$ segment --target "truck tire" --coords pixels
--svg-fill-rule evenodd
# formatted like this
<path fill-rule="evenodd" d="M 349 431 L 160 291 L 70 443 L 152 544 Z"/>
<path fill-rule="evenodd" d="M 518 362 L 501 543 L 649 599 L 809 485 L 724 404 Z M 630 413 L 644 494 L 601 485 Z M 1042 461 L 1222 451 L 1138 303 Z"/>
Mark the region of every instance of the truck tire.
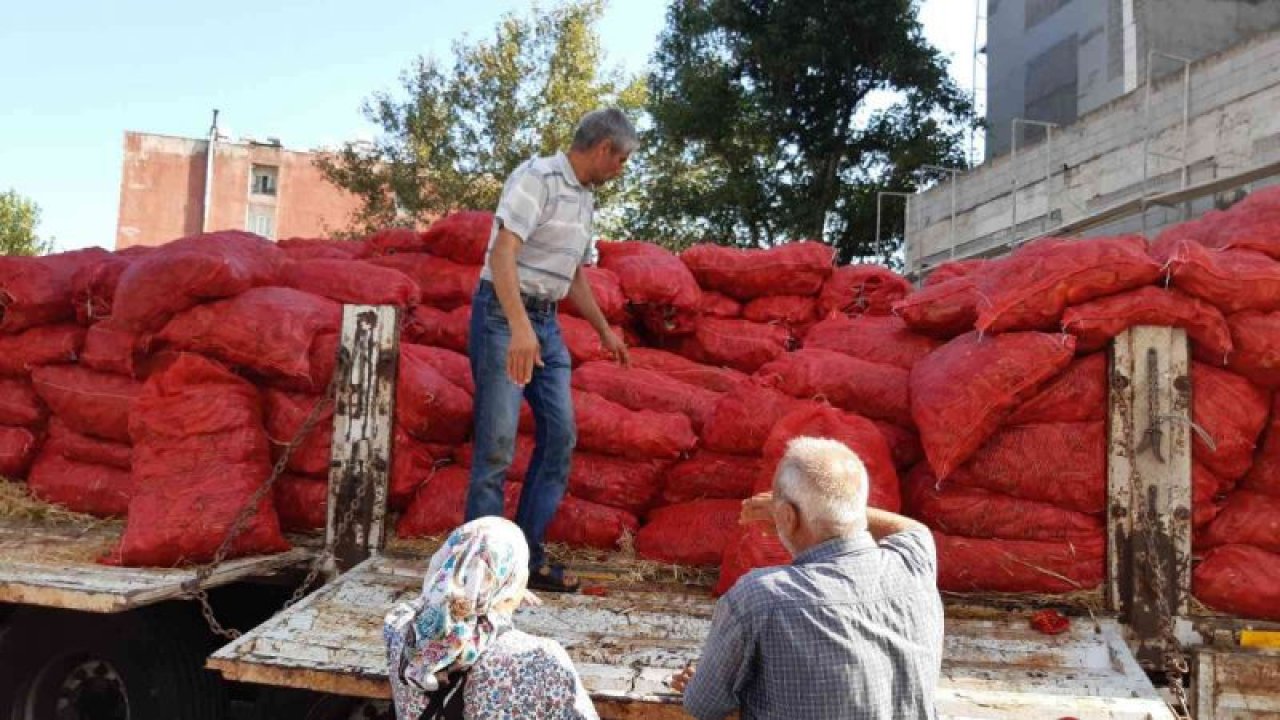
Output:
<path fill-rule="evenodd" d="M 99 615 L 70 611 L 23 608 L 13 613 L 0 645 L 0 720 L 226 720 L 227 703 L 220 678 L 203 667 L 207 651 L 188 615 L 176 608 L 157 608 L 115 615 Z"/>

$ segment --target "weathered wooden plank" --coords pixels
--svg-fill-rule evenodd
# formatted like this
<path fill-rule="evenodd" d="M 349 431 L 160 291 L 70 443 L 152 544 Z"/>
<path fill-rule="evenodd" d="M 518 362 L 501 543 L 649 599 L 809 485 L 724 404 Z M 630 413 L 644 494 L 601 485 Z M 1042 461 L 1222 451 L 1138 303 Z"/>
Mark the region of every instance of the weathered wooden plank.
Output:
<path fill-rule="evenodd" d="M 385 545 L 386 535 L 384 526 L 391 459 L 395 393 L 399 351 L 399 322 L 397 309 L 392 306 L 345 305 L 334 399 L 335 404 L 331 455 L 326 542 L 333 549 L 336 571 L 348 569 Z"/>
<path fill-rule="evenodd" d="M 953 717 L 986 717 L 984 707 L 1001 706 L 999 717 L 1147 717 L 1164 719 L 1153 687 L 1129 655 L 1114 620 L 1078 621 L 1064 634 L 1052 637 L 1033 632 L 1022 615 L 1012 620 L 948 619 L 943 682 Z M 516 625 L 528 632 L 554 638 L 567 648 L 604 718 L 685 718 L 666 682 L 671 674 L 696 659 L 709 628 L 713 601 L 708 595 L 625 590 L 604 597 L 547 595 L 542 607 L 521 610 Z M 307 688 L 373 698 L 387 698 L 385 658 L 380 630 L 383 614 L 391 604 L 417 591 L 422 562 L 376 556 L 215 654 L 208 665 L 232 679 Z M 1144 715 L 1125 714 L 1138 707 Z"/>
<path fill-rule="evenodd" d="M 1192 666 L 1191 704 L 1198 719 L 1233 720 L 1268 718 L 1280 718 L 1280 652 L 1236 648 L 1232 649 L 1202 649 L 1196 652 Z"/>
<path fill-rule="evenodd" d="M 195 569 L 129 568 L 102 565 L 94 562 L 104 551 L 118 543 L 121 526 L 107 525 L 87 528 L 34 521 L 6 520 L 0 526 L 0 601 L 101 613 L 121 612 L 182 596 L 182 583 L 194 579 Z M 310 550 L 300 548 L 276 555 L 234 559 L 220 566 L 209 579 L 209 585 L 222 585 L 247 577 L 265 575 L 307 561 L 313 554 Z"/>

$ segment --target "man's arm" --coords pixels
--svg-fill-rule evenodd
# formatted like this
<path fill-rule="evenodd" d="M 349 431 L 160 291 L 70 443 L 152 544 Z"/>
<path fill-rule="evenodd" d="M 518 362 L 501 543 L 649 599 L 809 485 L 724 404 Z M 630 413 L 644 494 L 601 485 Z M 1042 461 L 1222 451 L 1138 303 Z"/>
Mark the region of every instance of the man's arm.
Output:
<path fill-rule="evenodd" d="M 580 265 L 575 273 L 569 289 L 569 296 L 582 315 L 598 333 L 603 347 L 621 363 L 626 366 L 630 367 L 630 359 L 625 343 L 613 332 L 598 306 L 589 282 Z"/>
<path fill-rule="evenodd" d="M 518 385 L 526 385 L 531 379 L 534 367 L 542 365 L 539 343 L 521 299 L 516 261 L 523 242 L 519 236 L 502 226 L 490 255 L 490 270 L 495 291 L 511 331 L 511 339 L 508 349 L 507 369 L 511 380 Z"/>
<path fill-rule="evenodd" d="M 872 507 L 868 507 L 866 513 L 869 532 L 877 542 L 895 534 L 914 530 L 927 531 L 927 526 L 913 519 L 887 511 Z"/>
<path fill-rule="evenodd" d="M 738 708 L 738 696 L 747 679 L 751 655 L 751 642 L 747 634 L 748 630 L 725 599 L 721 599 L 716 606 L 711 627 L 697 666 L 691 673 L 684 690 L 684 707 L 686 712 L 698 720 L 720 720 L 728 716 Z"/>

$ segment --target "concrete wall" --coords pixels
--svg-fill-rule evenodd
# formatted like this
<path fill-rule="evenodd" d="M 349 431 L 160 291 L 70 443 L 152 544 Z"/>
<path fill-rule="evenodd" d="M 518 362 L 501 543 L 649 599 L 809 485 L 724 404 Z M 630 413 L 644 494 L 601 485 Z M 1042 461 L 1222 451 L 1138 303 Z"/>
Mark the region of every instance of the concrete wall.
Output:
<path fill-rule="evenodd" d="M 314 164 L 316 154 L 263 145 L 221 142 L 216 145 L 209 222 L 209 231 L 229 229 L 252 230 L 248 223 L 250 207 L 271 217 L 275 238 L 324 236 L 345 228 L 359 204 L 356 198 L 326 181 Z M 125 153 L 116 248 L 138 245 L 157 245 L 202 230 L 208 141 L 128 132 L 125 137 Z M 251 193 L 251 176 L 254 165 L 277 168 L 277 193 L 273 196 Z"/>
<path fill-rule="evenodd" d="M 1050 141 L 1019 150 L 1016 165 L 1008 154 L 959 177 L 956 190 L 957 213 L 952 244 L 950 187 L 945 183 L 912 198 L 908 214 L 906 258 L 910 270 L 932 266 L 952 256 L 969 256 L 997 251 L 1014 239 L 1012 224 L 1016 204 L 1019 237 L 1025 237 L 1143 195 L 1145 86 L 1082 117 L 1076 124 L 1054 133 Z M 1280 31 L 1262 36 L 1194 64 L 1191 82 L 1189 139 L 1187 149 L 1189 184 L 1226 176 L 1280 160 Z M 1182 143 L 1183 90 L 1180 74 L 1153 83 L 1152 92 L 1148 194 L 1176 189 L 1181 185 L 1181 163 Z M 1175 211 L 1151 211 L 1146 218 L 1148 230 L 1179 219 Z M 1101 230 L 1113 233 L 1142 227 L 1142 217 Z M 1015 182 L 1020 188 L 1015 199 L 1012 192 Z"/>
<path fill-rule="evenodd" d="M 1011 149 L 1011 118 L 1018 117 L 1068 124 L 1137 87 L 1145 78 L 1147 54 L 1150 49 L 1198 61 L 1262 32 L 1280 28 L 1280 0 L 988 0 L 987 81 L 987 158 L 998 157 Z M 1161 58 L 1152 67 L 1157 76 L 1179 71 L 1180 65 Z M 1034 128 L 1017 142 L 1040 140 L 1043 132 Z M 1069 97 L 1072 83 L 1075 89 L 1074 108 Z M 1126 19 L 1132 23 L 1126 35 Z"/>

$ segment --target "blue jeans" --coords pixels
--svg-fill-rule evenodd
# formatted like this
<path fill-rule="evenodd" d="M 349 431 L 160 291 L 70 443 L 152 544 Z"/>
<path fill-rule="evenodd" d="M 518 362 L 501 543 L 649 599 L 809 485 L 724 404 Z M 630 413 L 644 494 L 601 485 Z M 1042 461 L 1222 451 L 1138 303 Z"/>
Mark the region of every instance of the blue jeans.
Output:
<path fill-rule="evenodd" d="M 507 371 L 507 352 L 511 337 L 511 329 L 490 282 L 481 281 L 474 296 L 470 324 L 469 353 L 475 386 L 473 454 L 465 520 L 504 515 L 504 478 L 513 460 L 522 396 L 530 402 L 536 423 L 535 448 L 524 483 L 516 518 L 529 544 L 531 569 L 539 569 L 545 561 L 544 537 L 566 491 L 576 436 L 571 390 L 571 360 L 560 331 L 554 308 L 544 312 L 527 311 L 541 350 L 542 367 L 535 367 L 530 383 L 522 389 L 511 380 Z"/>

